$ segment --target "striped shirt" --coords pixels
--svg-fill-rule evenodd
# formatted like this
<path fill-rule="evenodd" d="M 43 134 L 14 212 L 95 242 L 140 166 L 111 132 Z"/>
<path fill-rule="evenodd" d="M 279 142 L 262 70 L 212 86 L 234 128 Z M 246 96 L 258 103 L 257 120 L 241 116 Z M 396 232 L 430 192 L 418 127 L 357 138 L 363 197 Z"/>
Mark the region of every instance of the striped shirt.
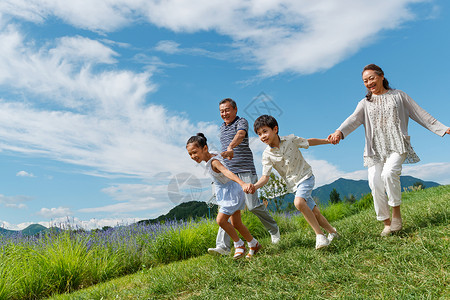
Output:
<path fill-rule="evenodd" d="M 234 155 L 231 160 L 225 159 L 224 161 L 227 168 L 235 174 L 240 173 L 251 172 L 252 174 L 256 174 L 256 170 L 254 164 L 252 151 L 249 147 L 248 128 L 248 123 L 246 119 L 237 116 L 235 120 L 228 125 L 224 122 L 220 128 L 220 140 L 222 147 L 222 151 L 226 151 L 229 145 L 239 130 L 246 130 L 246 135 L 242 142 L 237 146 L 233 149 Z"/>

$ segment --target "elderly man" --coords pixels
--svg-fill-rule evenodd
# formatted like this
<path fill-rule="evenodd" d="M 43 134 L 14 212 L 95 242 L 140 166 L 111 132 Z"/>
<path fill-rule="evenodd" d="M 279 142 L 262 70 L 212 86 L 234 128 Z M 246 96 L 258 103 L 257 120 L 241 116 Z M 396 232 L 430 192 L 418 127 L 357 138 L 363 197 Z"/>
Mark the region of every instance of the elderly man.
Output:
<path fill-rule="evenodd" d="M 220 139 L 223 152 L 220 154 L 225 158 L 229 158 L 225 162 L 227 168 L 234 173 L 245 182 L 250 183 L 256 183 L 258 179 L 256 174 L 256 170 L 254 165 L 252 152 L 249 147 L 248 130 L 248 123 L 246 119 L 237 116 L 237 106 L 235 101 L 229 98 L 225 98 L 219 104 L 220 114 L 224 122 L 220 128 Z M 260 219 L 262 223 L 271 235 L 272 243 L 277 243 L 280 239 L 280 234 L 278 226 L 274 219 L 270 215 L 263 204 L 259 200 L 257 193 L 252 194 L 246 194 L 246 204 L 248 209 Z M 208 252 L 212 254 L 226 255 L 230 253 L 230 238 L 223 229 L 219 228 L 216 240 L 216 248 L 209 248 Z"/>

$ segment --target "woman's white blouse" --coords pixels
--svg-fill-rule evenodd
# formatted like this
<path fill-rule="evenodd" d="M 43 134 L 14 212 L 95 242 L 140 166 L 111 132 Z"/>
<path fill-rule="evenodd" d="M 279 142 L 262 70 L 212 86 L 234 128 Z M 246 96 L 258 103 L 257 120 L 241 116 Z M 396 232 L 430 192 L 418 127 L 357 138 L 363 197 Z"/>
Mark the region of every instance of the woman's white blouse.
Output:
<path fill-rule="evenodd" d="M 439 122 L 423 109 L 411 98 L 404 92 L 400 90 L 390 90 L 382 95 L 372 95 L 372 103 L 365 98 L 360 101 L 352 115 L 345 120 L 338 129 L 342 132 L 344 138 L 362 124 L 365 128 L 365 136 L 364 165 L 369 167 L 377 162 L 383 162 L 391 152 L 396 152 L 400 154 L 407 153 L 407 157 L 404 163 L 414 163 L 420 160 L 412 148 L 410 142 L 410 137 L 408 134 L 408 122 L 410 118 L 431 131 L 441 136 L 444 135 L 448 127 Z"/>

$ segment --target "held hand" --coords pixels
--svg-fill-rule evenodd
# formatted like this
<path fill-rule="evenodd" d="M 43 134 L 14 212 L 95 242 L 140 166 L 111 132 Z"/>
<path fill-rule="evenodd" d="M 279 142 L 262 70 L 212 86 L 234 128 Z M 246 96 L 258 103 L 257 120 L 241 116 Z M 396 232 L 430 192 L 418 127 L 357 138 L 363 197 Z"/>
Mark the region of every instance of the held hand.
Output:
<path fill-rule="evenodd" d="M 333 144 L 339 144 L 340 141 L 342 137 L 342 133 L 340 131 L 336 130 L 332 135 L 331 133 L 328 137 L 328 140 Z"/>
<path fill-rule="evenodd" d="M 450 135 L 450 129 L 449 127 L 446 131 L 446 134 Z"/>
<path fill-rule="evenodd" d="M 234 151 L 232 150 L 228 150 L 223 152 L 222 151 L 221 156 L 224 158 L 226 158 L 230 160 L 234 157 Z"/>
<path fill-rule="evenodd" d="M 250 184 L 250 189 L 251 187 L 250 192 L 252 194 L 254 194 L 256 192 L 256 188 L 255 188 L 254 184 Z"/>
<path fill-rule="evenodd" d="M 334 145 L 338 144 L 337 143 L 335 139 L 335 138 L 334 134 L 330 134 L 327 139 L 328 139 L 328 141 Z"/>
<path fill-rule="evenodd" d="M 249 192 L 250 187 L 249 184 L 246 183 L 241 186 L 244 192 L 248 194 Z"/>
<path fill-rule="evenodd" d="M 246 183 L 242 185 L 242 188 L 245 193 L 249 194 L 253 194 L 255 191 L 254 185 L 250 183 Z"/>
<path fill-rule="evenodd" d="M 327 139 L 331 144 L 336 144 L 334 141 L 334 139 L 332 135 L 333 134 L 330 134 Z"/>

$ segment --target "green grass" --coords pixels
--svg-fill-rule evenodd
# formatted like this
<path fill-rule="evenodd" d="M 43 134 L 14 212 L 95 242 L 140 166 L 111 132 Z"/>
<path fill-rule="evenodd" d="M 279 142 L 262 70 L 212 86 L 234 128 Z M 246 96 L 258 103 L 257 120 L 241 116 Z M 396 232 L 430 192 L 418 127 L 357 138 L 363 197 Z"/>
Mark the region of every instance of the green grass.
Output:
<path fill-rule="evenodd" d="M 45 235 L 41 237 L 0 237 L 0 300 L 31 299 L 41 299 L 55 294 L 71 292 L 101 282 L 136 272 L 142 269 L 205 254 L 208 246 L 214 243 L 217 230 L 217 225 L 211 220 L 201 220 L 184 222 L 168 222 L 164 225 L 134 226 L 118 228 L 110 232 L 89 232 L 66 230 Z"/>
<path fill-rule="evenodd" d="M 276 215 L 282 234 L 280 244 L 273 245 L 260 233 L 264 247 L 261 253 L 251 261 L 234 261 L 229 257 L 215 257 L 204 255 L 176 262 L 143 269 L 137 273 L 116 279 L 69 294 L 56 296 L 51 299 L 334 299 L 449 299 L 450 235 L 449 215 L 450 211 L 450 186 L 441 186 L 436 188 L 403 193 L 402 211 L 405 229 L 400 233 L 384 238 L 379 236 L 383 226 L 376 219 L 372 208 L 356 213 L 352 206 L 327 212 L 330 219 L 337 218 L 332 223 L 340 232 L 341 238 L 322 251 L 314 250 L 315 239 L 312 230 L 306 226 L 301 215 L 288 219 Z M 0 263 L 0 273 L 8 270 L 3 270 Z"/>

